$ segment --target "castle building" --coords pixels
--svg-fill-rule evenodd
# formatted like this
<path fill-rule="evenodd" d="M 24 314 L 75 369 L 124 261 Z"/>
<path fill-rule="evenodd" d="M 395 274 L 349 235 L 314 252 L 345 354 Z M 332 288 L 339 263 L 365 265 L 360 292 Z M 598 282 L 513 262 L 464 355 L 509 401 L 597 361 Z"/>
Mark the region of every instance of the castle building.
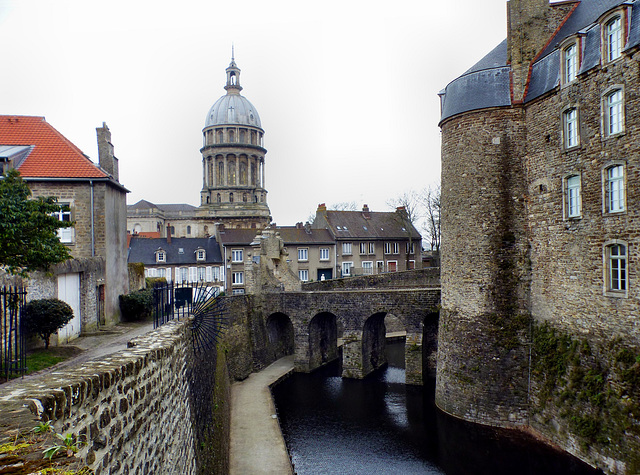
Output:
<path fill-rule="evenodd" d="M 248 99 L 241 95 L 240 71 L 233 58 L 226 71 L 226 94 L 218 99 L 208 111 L 203 132 L 202 162 L 203 185 L 200 195 L 200 206 L 196 208 L 187 204 L 154 204 L 144 200 L 128 206 L 127 219 L 127 229 L 133 234 L 141 232 L 159 232 L 163 235 L 168 228 L 177 237 L 207 237 L 214 234 L 213 228 L 216 223 L 230 229 L 264 229 L 271 221 L 265 185 L 265 162 L 264 133 L 258 112 Z"/>
<path fill-rule="evenodd" d="M 640 1 L 588 0 L 550 3 L 546 0 L 509 0 L 507 39 L 441 92 L 442 168 L 442 309 L 440 317 L 436 403 L 444 411 L 467 420 L 500 426 L 529 428 L 608 473 L 636 473 L 640 464 L 640 377 L 640 320 L 639 250 L 640 243 L 640 111 Z"/>

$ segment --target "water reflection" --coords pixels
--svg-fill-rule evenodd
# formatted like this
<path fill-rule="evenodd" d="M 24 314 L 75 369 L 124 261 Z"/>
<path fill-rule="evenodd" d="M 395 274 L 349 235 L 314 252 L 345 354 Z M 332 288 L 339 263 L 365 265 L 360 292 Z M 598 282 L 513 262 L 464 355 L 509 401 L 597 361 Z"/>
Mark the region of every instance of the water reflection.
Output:
<path fill-rule="evenodd" d="M 556 474 L 589 475 L 598 473 L 570 456 L 556 452 L 529 438 L 509 431 L 495 430 L 453 419 L 436 410 L 433 401 L 435 382 L 431 380 L 424 388 L 404 385 L 404 343 L 387 344 L 389 367 L 364 380 L 341 379 L 339 363 L 335 363 L 310 374 L 296 374 L 273 389 L 284 436 L 298 474 L 392 474 L 501 475 L 551 475 Z"/>

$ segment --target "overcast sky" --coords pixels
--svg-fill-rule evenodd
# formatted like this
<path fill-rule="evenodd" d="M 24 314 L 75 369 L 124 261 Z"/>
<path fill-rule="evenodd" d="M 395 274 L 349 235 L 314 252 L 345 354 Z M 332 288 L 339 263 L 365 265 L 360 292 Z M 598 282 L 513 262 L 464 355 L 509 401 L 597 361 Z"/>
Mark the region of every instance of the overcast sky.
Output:
<path fill-rule="evenodd" d="M 96 128 L 106 121 L 120 164 L 120 182 L 129 189 L 128 204 L 144 199 L 157 203 L 189 203 L 197 206 L 202 185 L 202 130 L 209 107 L 222 95 L 233 42 L 243 93 L 258 110 L 265 131 L 267 200 L 275 223 L 288 226 L 307 219 L 320 203 L 355 202 L 377 211 L 388 210 L 387 202 L 407 190 L 419 190 L 440 181 L 439 91 L 479 60 L 506 36 L 506 0 L 386 0 L 326 0 L 318 3 L 301 0 L 182 0 L 170 2 L 159 0 L 0 0 L 0 114 L 45 116 L 52 125 L 97 162 Z"/>

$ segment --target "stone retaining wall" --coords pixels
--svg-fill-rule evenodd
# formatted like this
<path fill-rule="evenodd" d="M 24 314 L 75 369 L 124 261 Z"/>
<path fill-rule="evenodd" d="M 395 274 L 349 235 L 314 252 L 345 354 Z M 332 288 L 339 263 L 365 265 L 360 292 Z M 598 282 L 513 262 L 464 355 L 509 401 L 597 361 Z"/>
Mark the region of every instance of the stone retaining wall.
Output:
<path fill-rule="evenodd" d="M 303 283 L 302 288 L 303 291 L 328 291 L 352 289 L 393 288 L 407 288 L 440 287 L 440 268 L 425 268 L 421 269 L 399 272 L 393 272 L 375 275 L 362 276 Z"/>
<path fill-rule="evenodd" d="M 175 321 L 131 341 L 128 349 L 70 369 L 51 373 L 16 386 L 0 400 L 3 439 L 19 430 L 28 430 L 35 426 L 38 420 L 51 420 L 56 432 L 63 434 L 72 433 L 83 442 L 76 456 L 94 470 L 96 474 L 163 473 L 195 474 L 200 473 L 225 473 L 228 463 L 228 444 L 218 444 L 214 454 L 215 438 L 228 440 L 228 380 L 223 358 L 218 358 L 217 348 L 210 354 L 194 354 L 191 343 L 190 323 Z"/>

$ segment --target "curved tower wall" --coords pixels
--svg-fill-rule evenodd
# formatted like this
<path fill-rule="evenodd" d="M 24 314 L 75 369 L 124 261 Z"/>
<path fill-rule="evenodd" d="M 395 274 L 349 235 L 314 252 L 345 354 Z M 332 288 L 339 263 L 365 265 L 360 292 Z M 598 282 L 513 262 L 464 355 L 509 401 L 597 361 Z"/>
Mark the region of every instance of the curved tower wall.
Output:
<path fill-rule="evenodd" d="M 439 327 L 436 403 L 446 413 L 472 421 L 505 426 L 526 424 L 529 358 L 527 342 L 529 329 L 528 304 L 528 251 L 525 222 L 524 113 L 522 107 L 486 110 L 458 115 L 442 123 L 442 249 L 441 256 L 442 306 Z"/>

